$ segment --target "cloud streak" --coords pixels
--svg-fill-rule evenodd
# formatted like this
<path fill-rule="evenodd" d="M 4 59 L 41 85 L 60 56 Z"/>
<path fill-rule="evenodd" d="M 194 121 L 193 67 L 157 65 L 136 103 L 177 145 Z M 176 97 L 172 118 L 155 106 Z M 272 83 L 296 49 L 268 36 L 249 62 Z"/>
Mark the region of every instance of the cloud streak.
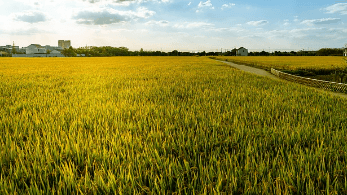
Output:
<path fill-rule="evenodd" d="M 327 24 L 336 23 L 342 20 L 339 18 L 323 18 L 321 19 L 305 20 L 301 22 L 301 24 L 305 24 L 311 26 L 316 25 L 320 25 Z"/>
<path fill-rule="evenodd" d="M 211 0 L 208 0 L 205 2 L 200 1 L 199 5 L 198 3 L 198 10 L 195 12 L 200 12 L 200 10 L 206 8 L 215 9 L 211 2 Z"/>
<path fill-rule="evenodd" d="M 228 4 L 223 4 L 221 9 L 223 10 L 224 9 L 231 8 L 236 5 L 234 3 L 230 3 Z"/>
<path fill-rule="evenodd" d="M 163 26 L 161 27 L 165 26 L 168 26 L 169 24 L 169 22 L 165 20 L 157 21 L 152 20 L 147 22 L 146 21 L 145 25 L 156 26 Z"/>
<path fill-rule="evenodd" d="M 201 28 L 207 28 L 212 27 L 215 25 L 211 23 L 201 22 L 186 22 L 182 24 L 177 24 L 172 27 L 180 29 L 186 29 Z"/>
<path fill-rule="evenodd" d="M 342 15 L 347 15 L 347 3 L 339 3 L 329 6 L 326 8 L 324 9 L 328 12 L 326 13 L 338 13 Z"/>
<path fill-rule="evenodd" d="M 136 3 L 139 4 L 149 2 L 166 3 L 170 2 L 170 0 L 81 0 L 84 2 L 88 2 L 93 4 L 96 3 L 110 3 L 119 5 L 130 6 L 128 5 Z"/>
<path fill-rule="evenodd" d="M 41 12 L 35 11 L 29 11 L 19 14 L 15 14 L 14 16 L 14 20 L 25 22 L 33 24 L 34 23 L 43 22 L 47 21 L 47 18 L 45 14 Z"/>
<path fill-rule="evenodd" d="M 105 25 L 119 23 L 126 22 L 131 20 L 135 20 L 141 18 L 148 18 L 154 15 L 156 13 L 153 11 L 151 11 L 146 8 L 140 8 L 135 11 L 119 11 L 114 9 L 108 8 L 106 9 L 101 9 L 97 11 L 91 10 L 87 10 L 81 11 L 74 16 L 73 19 L 75 19 L 78 24 L 95 25 Z"/>
<path fill-rule="evenodd" d="M 250 21 L 246 23 L 246 24 L 254 26 L 259 26 L 263 25 L 268 24 L 268 21 L 266 20 L 261 20 L 257 21 Z"/>

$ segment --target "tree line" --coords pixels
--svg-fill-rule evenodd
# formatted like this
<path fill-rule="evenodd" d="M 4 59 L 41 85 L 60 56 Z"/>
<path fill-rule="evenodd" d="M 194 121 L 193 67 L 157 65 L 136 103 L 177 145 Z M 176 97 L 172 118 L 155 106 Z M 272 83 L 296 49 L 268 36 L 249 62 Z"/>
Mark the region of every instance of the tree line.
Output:
<path fill-rule="evenodd" d="M 225 52 L 204 52 L 206 51 L 198 52 L 183 52 L 176 50 L 170 52 L 156 51 L 146 51 L 142 49 L 138 51 L 129 51 L 129 49 L 125 47 L 117 47 L 105 46 L 99 47 L 92 46 L 88 47 L 73 48 L 71 47 L 62 51 L 62 54 L 69 57 L 74 57 L 78 54 L 85 54 L 86 57 L 98 57 L 121 56 L 222 56 L 220 55 L 227 56 L 236 56 L 237 49 L 235 48 L 229 51 Z M 264 51 L 258 52 L 249 52 L 248 55 L 251 56 L 343 56 L 344 48 L 323 48 L 317 51 L 303 51 L 305 50 L 297 51 L 289 51 L 291 52 L 283 51 L 278 51 L 268 52 Z"/>
<path fill-rule="evenodd" d="M 72 48 L 72 47 L 62 50 L 62 54 L 68 57 L 75 57 L 79 54 L 83 54 L 87 57 L 98 57 L 121 56 L 236 56 L 237 49 L 235 48 L 229 51 L 225 52 L 204 52 L 206 51 L 198 52 L 183 52 L 176 50 L 170 52 L 156 51 L 146 51 L 142 49 L 138 51 L 129 51 L 129 49 L 125 47 L 118 47 L 104 46 L 100 47 L 90 46 L 88 47 Z M 297 51 L 292 51 L 288 52 L 284 51 L 278 51 L 268 52 L 264 51 L 258 52 L 249 52 L 248 55 L 251 56 L 343 56 L 344 48 L 323 48 L 317 51 L 303 51 L 305 50 Z M 5 57 L 10 57 L 11 55 L 7 53 L 3 52 L 1 56 Z M 18 51 L 14 53 L 19 53 Z"/>

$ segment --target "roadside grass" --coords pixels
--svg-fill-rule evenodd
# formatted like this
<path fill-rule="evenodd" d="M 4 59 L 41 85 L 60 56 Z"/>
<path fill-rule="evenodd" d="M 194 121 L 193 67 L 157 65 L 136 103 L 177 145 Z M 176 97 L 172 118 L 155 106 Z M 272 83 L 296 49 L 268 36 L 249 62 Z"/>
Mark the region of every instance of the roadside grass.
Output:
<path fill-rule="evenodd" d="M 316 79 L 324 80 L 342 83 L 347 83 L 347 67 L 346 58 L 341 56 L 220 56 L 212 58 L 214 59 L 233 62 L 238 64 L 242 64 L 259 68 L 269 71 L 273 68 L 284 72 L 300 76 L 308 77 Z"/>
<path fill-rule="evenodd" d="M 279 70 L 301 70 L 322 71 L 328 71 L 340 69 L 344 69 L 347 67 L 347 63 L 345 62 L 344 57 L 336 56 L 217 56 L 216 59 L 234 62 L 235 63 L 239 63 L 253 66 L 262 68 L 268 70 L 272 68 Z"/>

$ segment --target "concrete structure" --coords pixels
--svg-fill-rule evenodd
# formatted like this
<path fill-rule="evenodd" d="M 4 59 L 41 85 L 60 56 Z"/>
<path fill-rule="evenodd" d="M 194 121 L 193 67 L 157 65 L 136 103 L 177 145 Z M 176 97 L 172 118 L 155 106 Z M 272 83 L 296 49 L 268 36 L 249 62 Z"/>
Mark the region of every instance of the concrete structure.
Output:
<path fill-rule="evenodd" d="M 0 51 L 0 57 L 6 56 L 8 54 L 6 52 Z"/>
<path fill-rule="evenodd" d="M 43 47 L 46 49 L 47 52 L 48 50 L 51 51 L 55 50 L 62 51 L 63 49 L 63 48 L 59 46 L 53 46 L 47 45 Z"/>
<path fill-rule="evenodd" d="M 29 45 L 26 49 L 26 54 L 44 54 L 46 53 L 46 49 L 40 45 L 38 44 L 33 44 Z"/>
<path fill-rule="evenodd" d="M 42 54 L 12 54 L 12 57 L 65 57 L 64 55 L 59 52 L 58 53 Z"/>
<path fill-rule="evenodd" d="M 23 47 L 18 50 L 20 51 L 16 51 L 22 53 L 26 53 L 26 47 Z"/>
<path fill-rule="evenodd" d="M 71 41 L 69 40 L 58 40 L 58 46 L 64 49 L 68 49 L 71 45 Z"/>
<path fill-rule="evenodd" d="M 16 51 L 17 52 L 19 52 L 20 48 L 19 50 L 19 46 L 5 45 L 7 46 L 0 46 L 0 51 L 2 51 L 6 52 L 10 54 L 12 54 L 13 47 Z"/>
<path fill-rule="evenodd" d="M 51 54 L 61 54 L 61 52 L 56 50 L 54 50 L 49 53 Z"/>
<path fill-rule="evenodd" d="M 61 52 L 63 49 L 63 47 L 57 46 L 49 46 L 51 45 L 42 46 L 39 44 L 32 44 L 27 47 L 25 47 L 19 48 L 19 46 L 9 45 L 4 46 L 0 46 L 0 56 L 11 54 L 12 54 L 12 57 L 65 57 Z M 70 47 L 71 43 L 70 39 L 69 41 L 63 41 L 64 46 L 69 47 Z M 14 54 L 12 53 L 13 49 L 15 49 L 16 53 Z M 48 52 L 49 54 L 46 53 Z"/>
<path fill-rule="evenodd" d="M 239 47 L 241 48 L 237 49 L 236 54 L 236 56 L 248 56 L 248 49 L 247 49 L 243 47 Z"/>
<path fill-rule="evenodd" d="M 62 48 L 60 47 L 46 45 L 44 47 L 38 44 L 32 44 L 27 47 L 26 48 L 26 54 L 12 54 L 12 57 L 66 57 L 57 50 L 62 50 Z M 50 54 L 47 54 L 48 49 L 49 50 L 51 51 Z"/>

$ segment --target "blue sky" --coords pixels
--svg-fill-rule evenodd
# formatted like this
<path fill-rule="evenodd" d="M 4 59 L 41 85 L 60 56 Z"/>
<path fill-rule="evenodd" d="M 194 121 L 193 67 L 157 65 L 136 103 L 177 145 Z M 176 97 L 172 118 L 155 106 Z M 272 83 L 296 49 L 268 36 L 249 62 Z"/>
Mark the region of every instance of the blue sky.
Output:
<path fill-rule="evenodd" d="M 48 0 L 44 1 L 30 0 L 14 0 L 10 1 L 0 0 L 0 45 L 7 45 L 15 41 L 16 45 L 23 47 L 33 43 L 56 46 L 59 39 L 71 40 L 73 47 L 87 46 L 102 46 L 127 47 L 131 50 L 158 50 L 169 51 L 176 49 L 183 51 L 218 51 L 242 46 L 252 50 L 263 50 L 267 51 L 280 50 L 311 50 L 325 47 L 342 48 L 347 42 L 347 1 L 312 0 L 294 1 L 279 1 L 271 0 L 265 1 L 243 0 L 226 1 L 206 0 L 201 1 L 169 0 Z"/>

